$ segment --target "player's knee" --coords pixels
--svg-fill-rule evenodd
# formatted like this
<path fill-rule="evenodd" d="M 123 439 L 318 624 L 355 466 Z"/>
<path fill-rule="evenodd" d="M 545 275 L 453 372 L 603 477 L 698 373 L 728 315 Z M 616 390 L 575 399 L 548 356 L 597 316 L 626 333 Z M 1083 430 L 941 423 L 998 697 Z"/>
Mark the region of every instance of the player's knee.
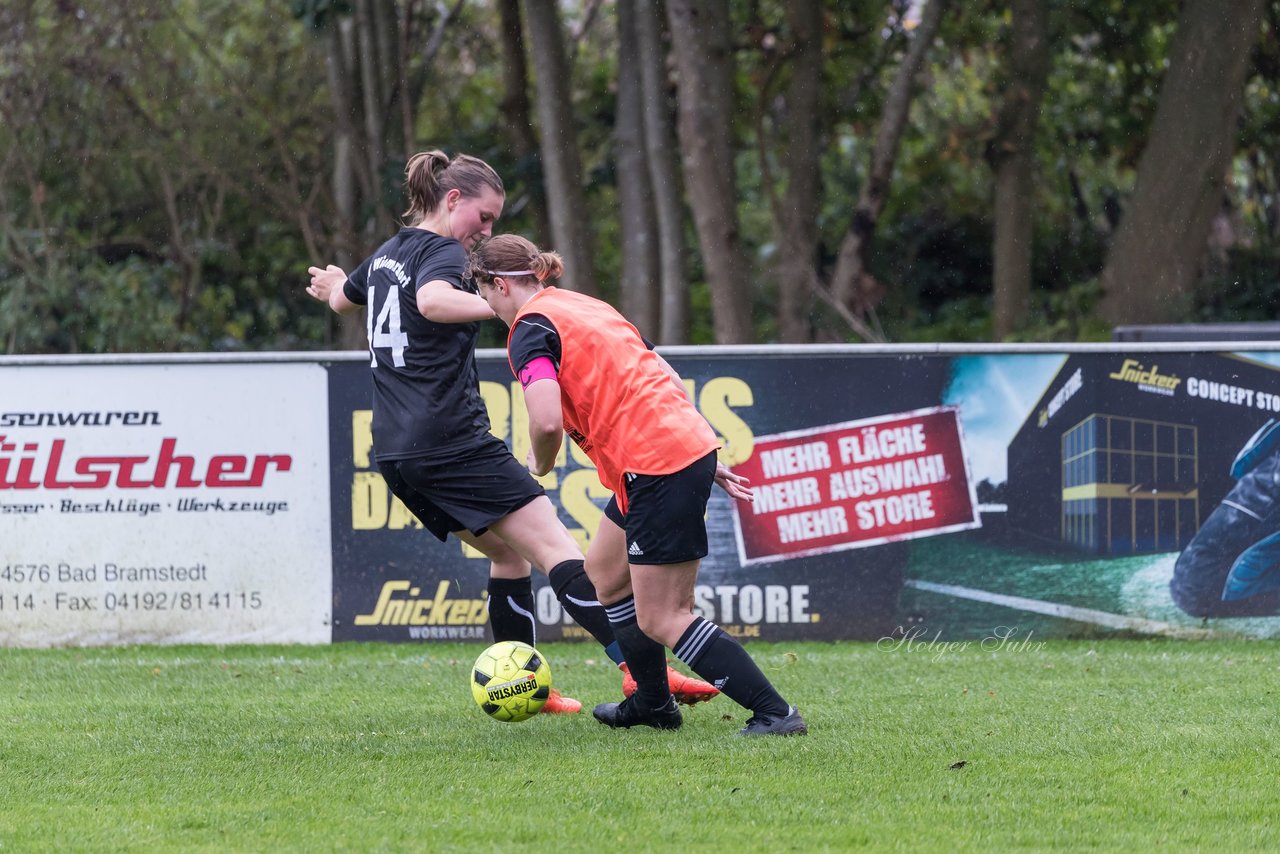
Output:
<path fill-rule="evenodd" d="M 673 647 L 679 638 L 679 634 L 672 636 L 673 627 L 677 625 L 677 614 L 662 612 L 654 613 L 637 610 L 637 623 L 642 632 L 649 637 L 668 647 Z"/>
<path fill-rule="evenodd" d="M 592 574 L 589 570 L 587 574 L 595 589 L 599 601 L 607 603 L 615 603 L 631 595 L 631 588 L 627 579 L 613 576 Z"/>
<path fill-rule="evenodd" d="M 519 577 L 527 575 L 530 571 L 530 564 L 519 555 L 516 551 L 506 544 L 492 545 L 487 545 L 485 552 L 491 562 L 491 575 L 495 577 Z"/>

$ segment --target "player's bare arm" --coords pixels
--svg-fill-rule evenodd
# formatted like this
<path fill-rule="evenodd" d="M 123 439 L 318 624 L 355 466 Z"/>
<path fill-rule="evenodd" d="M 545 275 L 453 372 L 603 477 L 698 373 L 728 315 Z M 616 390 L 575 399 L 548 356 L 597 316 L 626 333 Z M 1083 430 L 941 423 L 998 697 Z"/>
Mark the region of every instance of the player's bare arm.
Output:
<path fill-rule="evenodd" d="M 418 310 L 426 319 L 440 323 L 465 323 L 491 319 L 497 316 L 486 301 L 479 295 L 457 289 L 444 280 L 431 280 L 418 289 L 416 298 Z"/>
<path fill-rule="evenodd" d="M 533 382 L 523 390 L 529 418 L 530 451 L 527 462 L 529 470 L 536 476 L 546 475 L 553 468 L 563 440 L 564 432 L 560 385 L 555 379 L 545 378 Z"/>

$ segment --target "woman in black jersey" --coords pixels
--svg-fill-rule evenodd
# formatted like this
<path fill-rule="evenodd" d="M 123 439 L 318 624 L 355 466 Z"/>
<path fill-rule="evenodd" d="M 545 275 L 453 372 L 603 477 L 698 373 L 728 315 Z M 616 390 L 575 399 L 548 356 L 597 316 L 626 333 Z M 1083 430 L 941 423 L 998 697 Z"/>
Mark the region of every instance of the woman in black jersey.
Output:
<path fill-rule="evenodd" d="M 505 204 L 503 181 L 485 161 L 462 154 L 451 159 L 438 150 L 416 154 L 407 164 L 406 181 L 410 202 L 405 225 L 349 275 L 338 266 L 311 267 L 308 293 L 342 315 L 366 306 L 373 387 L 373 454 L 390 489 L 439 540 L 444 541 L 450 532 L 490 558 L 489 615 L 495 640 L 535 641 L 531 564 L 546 572 L 562 606 L 625 669 L 607 617 L 583 568 L 583 555 L 541 487 L 493 433 L 479 389 L 475 352 L 479 322 L 495 316 L 465 276 L 468 250 L 489 235 Z M 671 688 L 684 703 L 712 698 L 716 688 L 671 671 Z M 581 703 L 555 694 L 543 712 L 568 713 L 580 711 Z M 623 692 L 635 687 L 626 672 Z"/>

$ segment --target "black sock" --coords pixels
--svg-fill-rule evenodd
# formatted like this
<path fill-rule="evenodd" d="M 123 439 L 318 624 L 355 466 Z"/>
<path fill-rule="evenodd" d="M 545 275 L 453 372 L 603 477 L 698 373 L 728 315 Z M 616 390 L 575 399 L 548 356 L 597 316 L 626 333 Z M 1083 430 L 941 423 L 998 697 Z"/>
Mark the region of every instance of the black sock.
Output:
<path fill-rule="evenodd" d="M 673 650 L 674 654 L 700 677 L 714 685 L 735 702 L 753 712 L 773 716 L 785 716 L 790 710 L 789 704 L 783 699 L 744 648 L 717 625 L 697 616 L 694 621 L 682 635 Z"/>
<path fill-rule="evenodd" d="M 536 646 L 536 625 L 531 576 L 519 579 L 490 578 L 488 585 L 488 610 L 494 641 L 519 641 Z"/>
<path fill-rule="evenodd" d="M 632 676 L 637 684 L 636 699 L 649 708 L 658 708 L 664 705 L 670 696 L 665 650 L 661 644 L 646 635 L 640 630 L 636 618 L 634 596 L 629 597 L 606 608 L 613 633 L 622 652 Z"/>
<path fill-rule="evenodd" d="M 598 601 L 595 589 L 585 572 L 583 560 L 570 560 L 558 564 L 549 571 L 548 576 L 551 585 L 561 605 L 578 624 L 587 631 L 605 648 L 605 652 L 618 664 L 623 660 L 604 606 Z"/>

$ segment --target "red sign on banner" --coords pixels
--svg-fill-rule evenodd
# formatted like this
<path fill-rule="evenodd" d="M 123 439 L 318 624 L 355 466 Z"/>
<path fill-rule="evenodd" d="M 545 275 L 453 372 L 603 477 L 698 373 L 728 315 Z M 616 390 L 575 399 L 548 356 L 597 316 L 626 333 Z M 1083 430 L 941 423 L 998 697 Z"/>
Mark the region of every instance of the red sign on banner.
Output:
<path fill-rule="evenodd" d="M 754 504 L 735 506 L 740 560 L 743 565 L 770 562 L 980 527 L 975 490 L 969 474 L 956 407 L 939 407 L 757 438 L 752 456 L 733 470 L 749 479 L 756 493 Z"/>

